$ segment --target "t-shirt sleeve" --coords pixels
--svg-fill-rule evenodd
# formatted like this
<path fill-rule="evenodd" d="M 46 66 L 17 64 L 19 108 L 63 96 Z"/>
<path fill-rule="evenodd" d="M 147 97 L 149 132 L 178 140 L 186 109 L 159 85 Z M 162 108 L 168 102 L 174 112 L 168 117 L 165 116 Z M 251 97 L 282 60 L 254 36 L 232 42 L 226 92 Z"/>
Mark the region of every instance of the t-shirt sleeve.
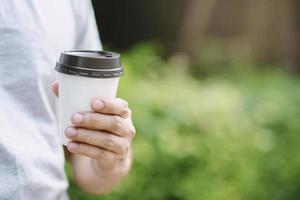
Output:
<path fill-rule="evenodd" d="M 96 21 L 94 11 L 92 4 L 90 0 L 77 0 L 79 1 L 74 1 L 74 5 L 76 22 L 76 38 L 74 48 L 77 49 L 100 50 L 102 50 L 102 47 L 100 39 Z"/>

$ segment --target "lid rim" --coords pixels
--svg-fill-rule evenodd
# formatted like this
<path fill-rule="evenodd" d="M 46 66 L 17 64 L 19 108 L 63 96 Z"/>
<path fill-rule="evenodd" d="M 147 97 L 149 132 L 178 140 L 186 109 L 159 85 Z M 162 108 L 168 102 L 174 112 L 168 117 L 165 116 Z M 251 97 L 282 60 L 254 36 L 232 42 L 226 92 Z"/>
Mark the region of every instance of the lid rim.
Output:
<path fill-rule="evenodd" d="M 83 70 L 94 71 L 103 72 L 101 71 L 106 72 L 110 72 L 117 71 L 123 69 L 123 68 L 122 64 L 119 68 L 103 68 L 103 69 L 86 67 L 85 69 L 85 67 L 81 67 L 69 65 L 60 63 L 61 62 L 56 62 L 56 66 L 66 67 L 74 69 L 74 70 L 78 69 L 79 70 Z"/>
<path fill-rule="evenodd" d="M 88 69 L 79 69 L 72 67 L 70 67 L 57 63 L 55 69 L 58 72 L 64 74 L 78 76 L 92 78 L 114 78 L 121 77 L 124 73 L 124 69 L 122 68 L 118 68 L 118 70 L 108 71 L 86 70 Z"/>

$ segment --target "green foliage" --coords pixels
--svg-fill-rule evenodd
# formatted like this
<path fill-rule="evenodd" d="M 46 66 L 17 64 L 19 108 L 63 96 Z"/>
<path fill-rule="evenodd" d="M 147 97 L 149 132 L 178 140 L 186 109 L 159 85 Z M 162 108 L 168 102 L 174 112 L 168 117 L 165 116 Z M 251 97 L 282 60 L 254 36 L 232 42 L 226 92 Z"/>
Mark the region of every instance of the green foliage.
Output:
<path fill-rule="evenodd" d="M 104 197 L 91 196 L 81 192 L 75 187 L 70 176 L 71 184 L 69 191 L 71 199 L 76 200 L 203 200 L 263 200 L 267 199 L 278 200 L 291 199 L 300 199 L 300 117 L 300 81 L 296 78 L 277 71 L 239 73 L 239 75 L 216 76 L 200 80 L 195 79 L 187 73 L 188 63 L 183 56 L 174 57 L 167 61 L 160 58 L 153 47 L 146 45 L 133 50 L 123 56 L 127 74 L 121 79 L 119 96 L 128 100 L 134 113 L 134 122 L 138 133 L 133 143 L 134 155 L 134 165 L 130 174 L 113 193 Z"/>

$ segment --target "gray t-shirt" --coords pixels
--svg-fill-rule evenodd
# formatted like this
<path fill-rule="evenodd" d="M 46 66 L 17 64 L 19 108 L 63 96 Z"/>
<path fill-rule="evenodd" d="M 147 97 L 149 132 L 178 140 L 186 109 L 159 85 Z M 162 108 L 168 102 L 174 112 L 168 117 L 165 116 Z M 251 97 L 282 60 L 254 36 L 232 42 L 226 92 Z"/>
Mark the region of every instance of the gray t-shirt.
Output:
<path fill-rule="evenodd" d="M 59 56 L 61 51 L 72 49 L 88 49 L 101 50 L 101 46 L 97 30 L 92 6 L 90 0 L 1 0 L 0 7 L 0 200 L 59 200 L 68 199 L 66 191 L 68 185 L 64 171 L 64 159 L 63 150 L 58 136 L 55 112 L 55 98 L 51 90 L 51 84 L 56 78 L 56 73 L 54 69 L 55 63 Z"/>

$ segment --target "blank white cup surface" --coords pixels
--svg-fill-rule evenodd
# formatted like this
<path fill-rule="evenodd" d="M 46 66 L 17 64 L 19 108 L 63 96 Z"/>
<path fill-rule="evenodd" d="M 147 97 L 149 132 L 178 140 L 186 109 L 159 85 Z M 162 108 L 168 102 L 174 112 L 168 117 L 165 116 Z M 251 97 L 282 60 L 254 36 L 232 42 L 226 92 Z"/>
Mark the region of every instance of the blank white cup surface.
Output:
<path fill-rule="evenodd" d="M 91 102 L 93 98 L 100 97 L 105 97 L 112 98 L 116 97 L 117 89 L 118 87 L 119 77 L 115 78 L 91 78 L 79 76 L 75 76 L 61 73 L 58 73 L 59 87 L 58 110 L 58 117 L 59 131 L 61 136 L 61 140 L 63 145 L 67 145 L 70 140 L 65 136 L 65 129 L 70 126 L 72 126 L 71 119 L 72 115 L 77 112 L 92 111 L 91 106 Z"/>

